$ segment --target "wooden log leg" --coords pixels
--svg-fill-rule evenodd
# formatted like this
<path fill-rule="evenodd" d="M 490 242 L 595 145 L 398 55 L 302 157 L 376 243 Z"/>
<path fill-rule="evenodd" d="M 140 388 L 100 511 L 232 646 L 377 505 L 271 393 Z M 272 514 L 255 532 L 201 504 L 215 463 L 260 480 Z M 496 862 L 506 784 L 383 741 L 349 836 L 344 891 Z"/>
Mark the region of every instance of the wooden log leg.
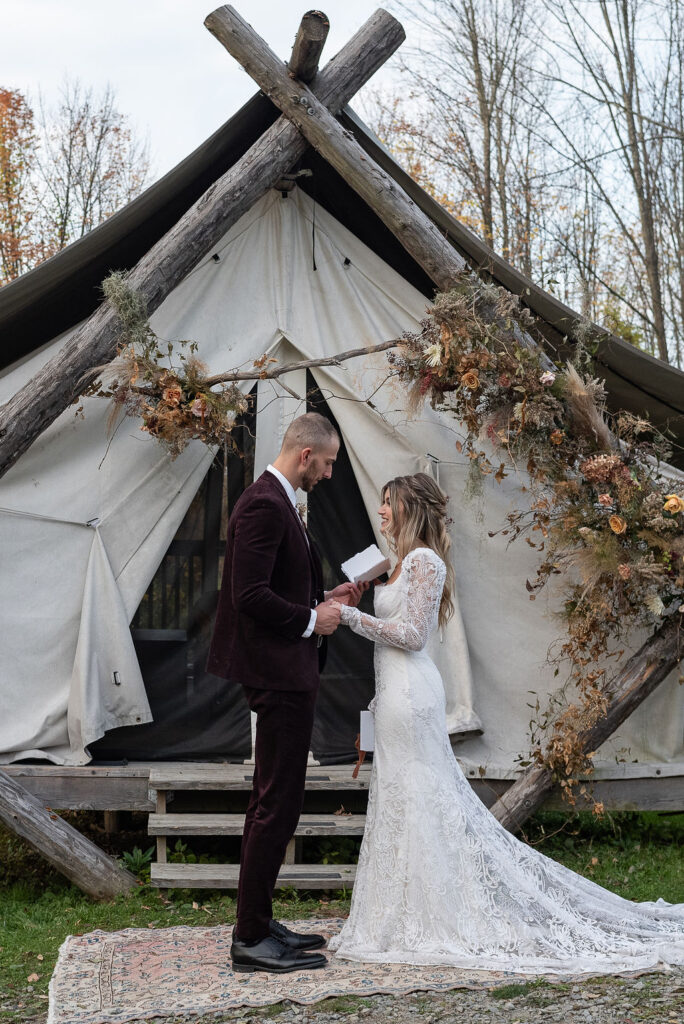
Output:
<path fill-rule="evenodd" d="M 107 834 L 111 834 L 120 831 L 120 812 L 117 810 L 104 810 L 104 829 Z"/>
<path fill-rule="evenodd" d="M 119 867 L 113 859 L 21 786 L 0 769 L 0 818 L 13 831 L 24 839 L 71 881 L 89 895 L 97 899 L 106 899 L 137 886 L 137 880 L 133 874 Z"/>
<path fill-rule="evenodd" d="M 600 746 L 655 689 L 681 661 L 684 651 L 682 614 L 675 612 L 627 662 L 612 683 L 609 706 L 606 715 L 580 736 L 581 749 L 587 753 L 597 750 Z M 540 807 L 554 783 L 552 772 L 548 768 L 537 766 L 527 769 L 498 801 L 489 809 L 509 831 L 516 831 L 530 815 Z"/>
<path fill-rule="evenodd" d="M 160 835 L 156 837 L 157 859 L 157 863 L 167 863 L 167 835 Z M 167 792 L 164 790 L 157 790 L 156 801 L 156 814 L 166 814 L 167 800 Z"/>
<path fill-rule="evenodd" d="M 308 144 L 293 124 L 283 116 L 186 212 L 166 235 L 141 259 L 129 275 L 128 284 L 143 297 L 151 314 L 233 225 L 261 196 L 265 195 L 305 152 Z M 100 306 L 56 356 L 49 360 L 0 410 L 0 478 L 44 430 L 64 411 L 92 379 L 92 368 L 106 364 L 115 357 L 121 329 L 116 312 L 107 302 Z M 377 11 L 316 77 L 314 88 L 321 101 L 338 113 L 404 40 L 404 31 L 399 22 L 383 10 Z M 294 89 L 296 80 L 287 78 Z"/>
<path fill-rule="evenodd" d="M 296 839 L 293 837 L 289 842 L 287 846 L 283 862 L 283 864 L 292 864 L 296 863 Z"/>

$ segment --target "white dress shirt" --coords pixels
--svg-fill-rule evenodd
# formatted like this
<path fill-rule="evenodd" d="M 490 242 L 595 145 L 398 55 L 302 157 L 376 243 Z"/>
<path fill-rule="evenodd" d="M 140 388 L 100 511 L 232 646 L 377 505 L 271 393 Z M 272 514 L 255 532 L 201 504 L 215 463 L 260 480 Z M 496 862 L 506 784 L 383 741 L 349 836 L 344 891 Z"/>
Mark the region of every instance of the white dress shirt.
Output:
<path fill-rule="evenodd" d="M 297 512 L 295 491 L 288 479 L 277 469 L 273 466 L 269 464 L 266 468 L 267 471 L 272 473 L 279 481 L 282 485 L 288 497 Z M 303 638 L 307 638 L 312 635 L 317 619 L 317 613 L 315 607 L 311 611 L 311 615 L 308 627 L 302 635 Z M 303 528 L 304 535 L 309 543 L 305 529 Z"/>

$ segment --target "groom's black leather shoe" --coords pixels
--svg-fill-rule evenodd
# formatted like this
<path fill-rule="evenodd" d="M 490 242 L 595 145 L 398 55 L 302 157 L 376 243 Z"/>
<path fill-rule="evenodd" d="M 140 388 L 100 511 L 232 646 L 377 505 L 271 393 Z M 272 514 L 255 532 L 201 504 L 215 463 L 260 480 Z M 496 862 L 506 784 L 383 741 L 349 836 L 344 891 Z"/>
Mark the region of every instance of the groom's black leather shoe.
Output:
<path fill-rule="evenodd" d="M 295 933 L 279 922 L 271 920 L 269 924 L 269 929 L 270 935 L 278 939 L 294 949 L 299 950 L 313 950 L 318 949 L 325 945 L 325 940 L 324 936 L 316 934 L 307 934 Z"/>
<path fill-rule="evenodd" d="M 259 971 L 273 973 L 287 973 L 302 970 L 320 968 L 327 965 L 327 960 L 322 954 L 306 952 L 295 949 L 273 936 L 269 936 L 253 945 L 247 945 L 237 940 L 231 944 L 231 955 L 233 970 L 237 972 Z"/>

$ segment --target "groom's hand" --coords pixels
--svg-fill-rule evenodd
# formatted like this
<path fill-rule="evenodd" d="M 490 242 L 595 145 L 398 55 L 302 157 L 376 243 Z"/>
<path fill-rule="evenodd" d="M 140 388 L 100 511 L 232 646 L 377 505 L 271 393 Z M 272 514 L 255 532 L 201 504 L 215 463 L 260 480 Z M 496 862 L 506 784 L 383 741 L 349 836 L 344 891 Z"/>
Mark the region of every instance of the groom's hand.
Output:
<path fill-rule="evenodd" d="M 340 622 L 340 611 L 333 601 L 327 600 L 316 607 L 316 623 L 314 627 L 314 633 L 321 635 L 330 635 L 334 633 Z"/>
<path fill-rule="evenodd" d="M 356 607 L 359 603 L 363 593 L 369 588 L 369 583 L 366 582 L 358 584 L 351 582 L 346 582 L 339 585 L 331 591 L 326 594 L 327 599 L 332 599 L 349 606 Z"/>

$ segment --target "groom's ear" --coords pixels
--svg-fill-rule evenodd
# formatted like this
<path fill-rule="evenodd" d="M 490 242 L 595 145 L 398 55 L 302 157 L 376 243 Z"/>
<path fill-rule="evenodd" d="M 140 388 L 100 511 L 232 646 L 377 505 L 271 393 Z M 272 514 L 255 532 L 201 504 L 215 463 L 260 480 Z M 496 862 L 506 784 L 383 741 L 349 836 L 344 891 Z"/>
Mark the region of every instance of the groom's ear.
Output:
<path fill-rule="evenodd" d="M 312 454 L 313 450 L 310 446 L 301 450 L 300 455 L 300 462 L 305 465 L 307 464 Z"/>

